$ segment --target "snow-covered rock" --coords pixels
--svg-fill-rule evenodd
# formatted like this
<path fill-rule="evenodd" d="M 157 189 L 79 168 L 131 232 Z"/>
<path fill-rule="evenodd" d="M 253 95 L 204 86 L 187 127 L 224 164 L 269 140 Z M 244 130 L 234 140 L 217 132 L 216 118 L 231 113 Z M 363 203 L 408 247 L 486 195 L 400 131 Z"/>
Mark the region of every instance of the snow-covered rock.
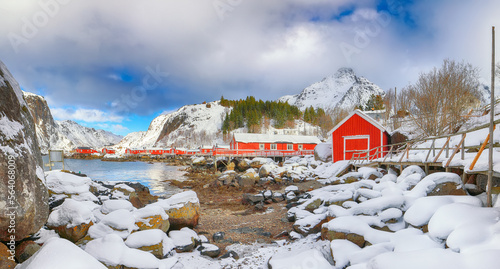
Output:
<path fill-rule="evenodd" d="M 62 269 L 79 269 L 83 268 L 106 269 L 107 267 L 105 266 L 92 256 L 66 239 L 53 238 L 45 242 L 41 249 L 25 262 L 17 266 L 18 269 L 37 269 L 41 268 Z"/>

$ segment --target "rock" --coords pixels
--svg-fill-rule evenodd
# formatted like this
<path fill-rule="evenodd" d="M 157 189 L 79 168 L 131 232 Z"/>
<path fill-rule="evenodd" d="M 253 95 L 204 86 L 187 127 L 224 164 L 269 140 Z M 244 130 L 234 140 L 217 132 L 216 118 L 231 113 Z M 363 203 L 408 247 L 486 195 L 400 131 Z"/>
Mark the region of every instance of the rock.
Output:
<path fill-rule="evenodd" d="M 236 166 L 234 162 L 230 162 L 226 167 L 227 170 L 234 171 L 234 170 Z"/>
<path fill-rule="evenodd" d="M 30 258 L 21 265 L 18 266 L 17 269 L 28 269 L 51 268 L 83 268 L 102 269 L 106 269 L 106 267 L 91 255 L 77 246 L 67 240 L 59 238 L 52 238 L 45 242 L 41 249 L 38 251 Z"/>
<path fill-rule="evenodd" d="M 201 166 L 205 166 L 207 163 L 206 159 L 203 157 L 197 157 L 193 159 L 192 162 L 193 165 L 196 166 L 200 167 Z"/>
<path fill-rule="evenodd" d="M 32 256 L 42 247 L 33 241 L 24 241 L 16 247 L 16 258 L 18 262 L 22 263 L 28 259 Z"/>
<path fill-rule="evenodd" d="M 305 210 L 312 212 L 317 209 L 323 204 L 323 200 L 322 200 L 318 198 L 310 202 L 305 206 Z"/>
<path fill-rule="evenodd" d="M 149 205 L 145 207 L 140 209 L 139 209 L 133 213 L 136 219 L 135 223 L 139 228 L 139 230 L 158 229 L 163 230 L 161 231 L 166 232 L 169 230 L 170 226 L 169 218 L 165 211 L 161 207 L 154 205 Z"/>
<path fill-rule="evenodd" d="M 232 258 L 236 260 L 240 259 L 239 258 L 239 255 L 234 251 L 228 251 L 228 252 L 221 256 L 220 259 Z"/>
<path fill-rule="evenodd" d="M 197 249 L 199 250 L 201 255 L 208 256 L 212 258 L 213 258 L 217 257 L 220 253 L 221 252 L 220 248 L 215 245 L 206 243 L 204 243 Z"/>
<path fill-rule="evenodd" d="M 277 168 L 277 166 L 273 164 L 265 164 L 261 166 L 259 170 L 259 176 L 260 178 L 264 178 L 270 176 L 273 169 Z"/>
<path fill-rule="evenodd" d="M 139 183 L 135 182 L 125 182 L 124 184 L 128 185 L 130 187 L 134 188 L 140 202 L 144 206 L 155 202 L 159 199 L 157 196 L 151 194 L 149 188 Z"/>
<path fill-rule="evenodd" d="M 134 207 L 139 209 L 143 207 L 144 207 L 144 205 L 140 199 L 137 193 L 134 192 L 129 195 L 129 201 Z"/>
<path fill-rule="evenodd" d="M 187 191 L 180 193 L 176 194 L 167 199 L 158 201 L 154 204 L 161 207 L 165 210 L 169 217 L 170 229 L 177 230 L 186 227 L 193 228 L 198 225 L 199 218 L 200 214 L 200 207 L 199 200 L 195 191 Z"/>
<path fill-rule="evenodd" d="M 264 196 L 260 194 L 256 195 L 251 194 L 247 193 L 246 193 L 244 194 L 243 195 L 242 202 L 243 204 L 247 204 L 254 205 L 260 203 L 264 201 Z"/>
<path fill-rule="evenodd" d="M 332 143 L 318 143 L 314 149 L 314 159 L 317 160 L 324 162 L 331 162 L 332 160 L 333 150 Z"/>
<path fill-rule="evenodd" d="M 238 181 L 239 185 L 243 187 L 248 187 L 252 186 L 259 181 L 259 177 L 257 173 L 254 169 L 249 169 L 242 175 L 241 175 Z"/>
<path fill-rule="evenodd" d="M 294 230 L 299 233 L 305 236 L 309 234 L 313 234 L 321 232 L 321 228 L 324 223 L 328 222 L 329 219 L 328 219 L 326 214 L 314 214 L 296 221 L 293 226 Z"/>
<path fill-rule="evenodd" d="M 87 233 L 90 227 L 92 226 L 95 219 L 94 215 L 89 207 L 83 202 L 76 201 L 68 197 L 62 204 L 62 205 L 54 209 L 49 216 L 46 224 L 48 228 L 56 231 L 61 237 L 69 240 L 74 243 L 83 238 Z"/>
<path fill-rule="evenodd" d="M 238 170 L 243 172 L 244 171 L 248 170 L 250 167 L 250 160 L 246 159 L 243 159 L 239 161 L 237 166 Z"/>
<path fill-rule="evenodd" d="M 17 242 L 37 232 L 45 223 L 49 214 L 49 208 L 48 201 L 49 197 L 47 188 L 44 184 L 45 180 L 41 155 L 36 136 L 34 122 L 26 102 L 23 98 L 21 89 L 4 64 L 0 61 L 0 172 L 1 178 L 0 193 L 5 194 L 1 207 L 6 210 L 0 216 L 0 241 L 9 241 L 12 234 Z M 15 233 L 10 233 L 12 230 L 15 225 Z M 6 199 L 11 196 L 14 199 Z"/>
<path fill-rule="evenodd" d="M 438 184 L 437 184 L 435 188 L 429 193 L 428 192 L 428 196 L 434 196 L 455 195 L 467 195 L 467 192 L 463 184 L 454 182 L 446 182 Z"/>
<path fill-rule="evenodd" d="M 75 243 L 86 236 L 89 229 L 94 223 L 92 221 L 88 223 L 83 223 L 69 228 L 65 225 L 54 227 L 48 226 L 48 228 L 53 230 L 57 233 L 58 233 L 60 237 L 67 239 L 72 242 Z"/>
<path fill-rule="evenodd" d="M 168 237 L 162 230 L 156 229 L 150 229 L 152 230 L 139 231 L 131 234 L 125 241 L 125 243 L 128 247 L 137 249 L 148 252 L 152 254 L 157 258 L 161 259 L 168 255 L 175 247 L 173 240 Z"/>
<path fill-rule="evenodd" d="M 260 169 L 262 165 L 266 164 L 270 162 L 270 159 L 262 158 L 254 158 L 250 163 L 250 167 L 256 169 Z"/>
<path fill-rule="evenodd" d="M 14 255 L 15 249 L 10 252 L 8 247 L 2 243 L 0 241 L 0 263 L 2 266 L 2 268 L 12 268 L 12 269 L 16 267 L 16 262 L 14 261 L 15 257 Z"/>
<path fill-rule="evenodd" d="M 227 170 L 229 171 L 225 171 L 222 175 L 219 176 L 217 181 L 223 183 L 220 185 L 228 185 L 235 181 L 237 176 L 236 172 L 232 170 Z"/>
<path fill-rule="evenodd" d="M 183 231 L 174 230 L 169 232 L 169 237 L 172 239 L 175 246 L 177 252 L 189 252 L 193 250 L 196 246 L 195 238 L 188 232 L 184 231 Z"/>
<path fill-rule="evenodd" d="M 357 245 L 362 248 L 367 244 L 363 236 L 357 234 L 351 233 L 347 233 L 334 231 L 330 231 L 324 227 L 321 230 L 321 239 L 323 240 L 327 240 L 331 241 L 337 239 L 344 239 L 349 241 Z"/>
<path fill-rule="evenodd" d="M 217 232 L 215 233 L 214 233 L 212 238 L 214 242 L 217 242 L 215 243 L 222 241 L 224 238 L 225 237 L 225 233 L 223 232 Z"/>

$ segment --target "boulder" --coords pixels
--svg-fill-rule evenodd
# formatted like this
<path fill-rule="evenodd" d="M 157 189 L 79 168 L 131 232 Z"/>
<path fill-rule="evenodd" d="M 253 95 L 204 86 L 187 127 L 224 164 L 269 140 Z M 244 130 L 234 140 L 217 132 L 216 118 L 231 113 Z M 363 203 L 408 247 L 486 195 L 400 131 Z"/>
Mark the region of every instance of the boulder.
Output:
<path fill-rule="evenodd" d="M 206 243 L 204 243 L 197 249 L 199 250 L 201 255 L 208 256 L 212 258 L 213 258 L 217 257 L 220 253 L 221 252 L 220 248 L 215 245 Z"/>
<path fill-rule="evenodd" d="M 169 217 L 170 229 L 176 230 L 180 229 L 184 227 L 188 227 L 193 228 L 198 225 L 199 218 L 200 214 L 200 207 L 199 200 L 195 191 L 187 191 L 180 193 L 176 194 L 167 199 L 160 200 L 154 204 L 157 205 L 164 209 Z"/>
<path fill-rule="evenodd" d="M 234 171 L 236 166 L 234 162 L 230 162 L 228 165 L 227 163 L 226 170 L 233 171 Z"/>
<path fill-rule="evenodd" d="M 174 243 L 162 230 L 156 229 L 150 229 L 152 230 L 141 231 L 135 232 L 128 236 L 128 237 L 125 241 L 125 243 L 128 247 L 137 249 L 151 253 L 158 258 L 161 259 L 169 254 L 175 247 Z"/>
<path fill-rule="evenodd" d="M 260 169 L 263 164 L 269 163 L 269 159 L 263 158 L 254 158 L 250 163 L 250 167 L 256 169 Z"/>
<path fill-rule="evenodd" d="M 17 269 L 28 269 L 51 268 L 82 268 L 105 269 L 107 268 L 105 266 L 88 253 L 67 240 L 59 238 L 52 238 L 45 242 L 41 249 L 35 253 L 32 257 L 17 267 Z"/>
<path fill-rule="evenodd" d="M 0 241 L 9 241 L 11 235 L 15 235 L 15 241 L 22 240 L 37 232 L 45 223 L 49 214 L 49 208 L 48 201 L 49 197 L 47 188 L 44 184 L 45 180 L 41 155 L 35 132 L 35 126 L 27 104 L 23 98 L 22 92 L 17 82 L 12 76 L 3 63 L 0 60 L 0 172 L 1 178 L 0 193 L 7 194 L 0 203 L 0 207 L 4 209 L 4 213 L 0 215 Z"/>
<path fill-rule="evenodd" d="M 87 234 L 88 230 L 93 224 L 95 218 L 90 208 L 83 202 L 79 202 L 69 198 L 63 202 L 63 204 L 53 210 L 49 216 L 47 223 L 47 227 L 54 230 L 62 237 L 74 242 L 76 242 L 81 239 Z"/>
<path fill-rule="evenodd" d="M 0 264 L 2 264 L 2 268 L 15 268 L 17 264 L 16 265 L 14 253 L 15 250 L 13 250 L 12 254 L 9 250 L 9 249 L 7 246 L 0 242 Z"/>
<path fill-rule="evenodd" d="M 143 206 L 156 202 L 158 200 L 158 196 L 152 195 L 150 192 L 149 188 L 139 183 L 135 182 L 125 182 L 126 185 L 134 189 L 140 202 Z"/>
<path fill-rule="evenodd" d="M 139 228 L 139 230 L 158 229 L 163 230 L 161 231 L 166 232 L 169 230 L 170 226 L 169 218 L 165 211 L 160 207 L 156 205 L 149 205 L 145 207 L 137 210 L 133 213 L 136 219 L 135 223 Z"/>
<path fill-rule="evenodd" d="M 185 231 L 175 230 L 174 230 L 169 232 L 169 236 L 173 241 L 174 244 L 177 252 L 189 252 L 193 250 L 196 246 L 196 244 L 195 239 L 191 233 Z"/>
<path fill-rule="evenodd" d="M 317 160 L 324 162 L 331 162 L 332 160 L 333 150 L 332 143 L 320 143 L 319 145 L 318 143 L 314 149 L 314 159 Z"/>
<path fill-rule="evenodd" d="M 314 214 L 309 216 L 302 219 L 298 220 L 294 223 L 293 227 L 296 232 L 301 234 L 305 236 L 309 234 L 315 234 L 321 232 L 321 228 L 324 223 L 328 222 L 329 219 L 328 219 L 326 214 Z"/>
<path fill-rule="evenodd" d="M 278 167 L 274 164 L 265 164 L 261 166 L 259 170 L 259 177 L 261 178 L 265 178 L 271 175 L 271 172 L 272 170 L 277 168 Z"/>
<path fill-rule="evenodd" d="M 24 241 L 19 244 L 16 248 L 16 258 L 18 262 L 22 263 L 28 259 L 32 256 L 42 247 L 33 241 Z"/>
<path fill-rule="evenodd" d="M 244 187 L 249 187 L 254 185 L 259 179 L 259 177 L 257 173 L 254 169 L 249 169 L 242 175 L 241 175 L 238 181 L 239 186 Z"/>
<path fill-rule="evenodd" d="M 238 162 L 237 169 L 242 172 L 248 170 L 250 167 L 250 163 L 251 161 L 247 159 L 243 159 Z"/>
<path fill-rule="evenodd" d="M 339 231 L 328 230 L 327 228 L 323 227 L 322 226 L 321 233 L 321 239 L 323 240 L 327 240 L 331 241 L 337 239 L 344 239 L 349 241 L 357 245 L 362 248 L 367 244 L 367 243 L 362 235 L 360 235 L 353 233 L 347 233 Z"/>
<path fill-rule="evenodd" d="M 206 159 L 203 157 L 195 157 L 197 158 L 193 158 L 192 163 L 195 166 L 205 166 L 207 163 Z"/>
<path fill-rule="evenodd" d="M 243 194 L 242 202 L 243 204 L 247 204 L 254 205 L 260 203 L 264 201 L 264 196 L 261 194 L 254 195 L 252 194 L 247 193 Z"/>

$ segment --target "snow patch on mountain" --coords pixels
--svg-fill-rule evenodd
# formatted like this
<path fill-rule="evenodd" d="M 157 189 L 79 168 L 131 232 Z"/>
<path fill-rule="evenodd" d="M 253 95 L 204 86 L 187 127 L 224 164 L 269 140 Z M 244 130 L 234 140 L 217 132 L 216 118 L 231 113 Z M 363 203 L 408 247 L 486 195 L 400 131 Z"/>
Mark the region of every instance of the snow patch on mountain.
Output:
<path fill-rule="evenodd" d="M 342 108 L 352 108 L 358 105 L 366 105 L 371 95 L 384 95 L 385 93 L 380 87 L 371 82 L 367 78 L 357 76 L 351 68 L 340 68 L 334 75 L 326 77 L 321 81 L 313 84 L 305 88 L 301 93 L 294 95 L 287 95 L 278 99 L 278 101 L 287 102 L 298 107 L 303 110 L 311 106 L 315 108 L 321 108 L 327 111 L 337 107 Z"/>
<path fill-rule="evenodd" d="M 118 143 L 123 137 L 107 131 L 82 126 L 73 121 L 55 121 L 44 97 L 28 92 L 22 92 L 34 120 L 37 138 L 42 154 L 46 154 L 49 149 L 56 149 L 68 152 L 80 146 L 92 147 L 98 149 L 108 145 L 112 145 Z"/>

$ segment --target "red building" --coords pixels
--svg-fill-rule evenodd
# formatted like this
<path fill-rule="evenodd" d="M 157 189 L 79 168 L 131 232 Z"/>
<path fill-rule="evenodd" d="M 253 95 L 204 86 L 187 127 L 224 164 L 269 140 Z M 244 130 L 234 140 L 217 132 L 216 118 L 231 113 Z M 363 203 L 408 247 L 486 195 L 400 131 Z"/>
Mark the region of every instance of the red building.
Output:
<path fill-rule="evenodd" d="M 285 135 L 252 134 L 248 133 L 234 133 L 230 145 L 230 150 L 252 150 L 256 151 L 263 150 L 292 151 L 299 151 L 314 150 L 315 146 L 322 142 L 317 137 L 313 136 Z"/>
<path fill-rule="evenodd" d="M 172 149 L 153 148 L 146 150 L 146 153 L 152 155 L 156 155 L 171 154 L 173 152 Z"/>
<path fill-rule="evenodd" d="M 332 134 L 333 162 L 344 160 L 350 160 L 355 152 L 370 150 L 370 154 L 375 154 L 376 150 L 373 148 L 389 145 L 390 137 L 384 127 L 372 118 L 359 110 L 356 110 L 348 116 L 333 128 L 331 132 Z M 381 151 L 377 157 L 383 157 L 385 154 Z M 383 147 L 383 151 L 387 152 L 387 147 Z"/>
<path fill-rule="evenodd" d="M 125 151 L 126 154 L 130 154 L 134 155 L 141 154 L 146 154 L 146 150 L 144 149 L 131 149 L 127 148 Z"/>
<path fill-rule="evenodd" d="M 115 154 L 116 152 L 116 150 L 114 149 L 107 148 L 103 148 L 101 151 L 102 154 Z"/>
<path fill-rule="evenodd" d="M 82 154 L 89 154 L 98 153 L 98 151 L 89 147 L 77 147 L 76 152 Z"/>

